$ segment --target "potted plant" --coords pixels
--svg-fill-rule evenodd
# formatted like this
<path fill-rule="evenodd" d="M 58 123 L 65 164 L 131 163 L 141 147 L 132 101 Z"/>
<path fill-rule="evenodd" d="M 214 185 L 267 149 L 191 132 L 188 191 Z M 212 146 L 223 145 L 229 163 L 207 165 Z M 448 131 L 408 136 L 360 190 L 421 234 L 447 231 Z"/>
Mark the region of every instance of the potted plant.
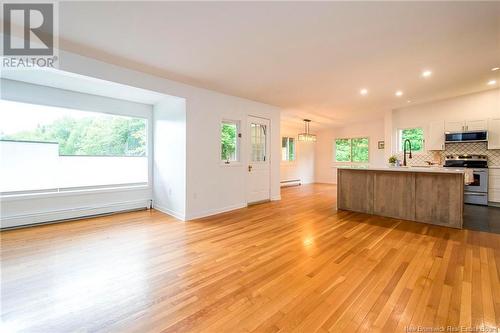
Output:
<path fill-rule="evenodd" d="M 397 161 L 397 157 L 394 155 L 390 157 L 389 157 L 388 161 L 391 167 L 392 165 L 393 167 L 396 166 Z"/>

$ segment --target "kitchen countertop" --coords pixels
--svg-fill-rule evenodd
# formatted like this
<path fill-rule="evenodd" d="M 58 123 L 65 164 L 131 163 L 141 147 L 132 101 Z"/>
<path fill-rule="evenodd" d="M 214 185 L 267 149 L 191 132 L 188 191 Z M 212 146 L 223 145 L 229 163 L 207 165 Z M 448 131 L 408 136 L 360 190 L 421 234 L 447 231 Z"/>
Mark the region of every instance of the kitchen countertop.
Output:
<path fill-rule="evenodd" d="M 378 167 L 356 166 L 337 166 L 338 169 L 364 170 L 371 171 L 381 171 L 404 172 L 412 172 L 433 173 L 456 174 L 464 174 L 464 168 L 456 168 L 434 167 Z"/>

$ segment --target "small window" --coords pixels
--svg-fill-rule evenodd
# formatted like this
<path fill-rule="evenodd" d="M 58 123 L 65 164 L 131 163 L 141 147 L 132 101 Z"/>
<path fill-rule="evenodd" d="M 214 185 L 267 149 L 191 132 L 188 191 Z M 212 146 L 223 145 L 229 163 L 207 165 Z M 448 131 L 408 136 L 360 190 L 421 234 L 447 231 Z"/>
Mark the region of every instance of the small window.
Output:
<path fill-rule="evenodd" d="M 404 151 L 404 142 L 406 139 L 410 140 L 411 146 L 412 151 L 419 152 L 424 150 L 424 132 L 422 128 L 410 128 L 404 129 L 399 130 L 399 151 Z"/>
<path fill-rule="evenodd" d="M 294 138 L 287 137 L 283 137 L 282 140 L 282 161 L 294 161 L 295 159 L 295 145 Z"/>
<path fill-rule="evenodd" d="M 224 163 L 228 164 L 232 162 L 237 162 L 239 159 L 239 142 L 238 138 L 239 136 L 239 126 L 238 122 L 232 121 L 223 121 L 221 124 L 221 159 Z"/>
<path fill-rule="evenodd" d="M 335 162 L 348 162 L 365 163 L 369 162 L 369 138 L 341 138 L 335 140 Z"/>

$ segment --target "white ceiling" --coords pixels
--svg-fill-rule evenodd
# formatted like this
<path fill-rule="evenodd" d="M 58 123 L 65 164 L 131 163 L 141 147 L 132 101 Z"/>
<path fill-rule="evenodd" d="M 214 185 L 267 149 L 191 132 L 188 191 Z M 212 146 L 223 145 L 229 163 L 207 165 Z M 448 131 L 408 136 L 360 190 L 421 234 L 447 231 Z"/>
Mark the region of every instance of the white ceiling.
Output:
<path fill-rule="evenodd" d="M 59 10 L 60 24 L 60 46 L 65 49 L 112 63 L 195 85 L 283 107 L 290 118 L 309 117 L 318 124 L 337 125 L 379 117 L 385 110 L 405 106 L 409 98 L 415 103 L 487 89 L 486 80 L 495 77 L 499 79 L 500 71 L 493 73 L 489 69 L 500 64 L 500 2 L 195 2 L 61 2 Z M 431 69 L 434 73 L 430 79 L 420 78 L 422 69 Z M 398 99 L 393 95 L 398 88 L 404 91 L 404 96 Z M 369 88 L 369 95 L 361 98 L 359 89 Z"/>

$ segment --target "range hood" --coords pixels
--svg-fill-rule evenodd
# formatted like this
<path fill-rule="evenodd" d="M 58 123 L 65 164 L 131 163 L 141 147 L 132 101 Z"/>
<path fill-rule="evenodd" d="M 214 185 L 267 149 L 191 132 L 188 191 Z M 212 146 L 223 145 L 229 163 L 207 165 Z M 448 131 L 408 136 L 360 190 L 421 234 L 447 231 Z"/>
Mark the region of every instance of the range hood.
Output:
<path fill-rule="evenodd" d="M 445 132 L 445 142 L 448 143 L 453 143 L 474 142 L 487 142 L 488 138 L 488 134 L 487 131 L 469 131 L 465 132 Z"/>

